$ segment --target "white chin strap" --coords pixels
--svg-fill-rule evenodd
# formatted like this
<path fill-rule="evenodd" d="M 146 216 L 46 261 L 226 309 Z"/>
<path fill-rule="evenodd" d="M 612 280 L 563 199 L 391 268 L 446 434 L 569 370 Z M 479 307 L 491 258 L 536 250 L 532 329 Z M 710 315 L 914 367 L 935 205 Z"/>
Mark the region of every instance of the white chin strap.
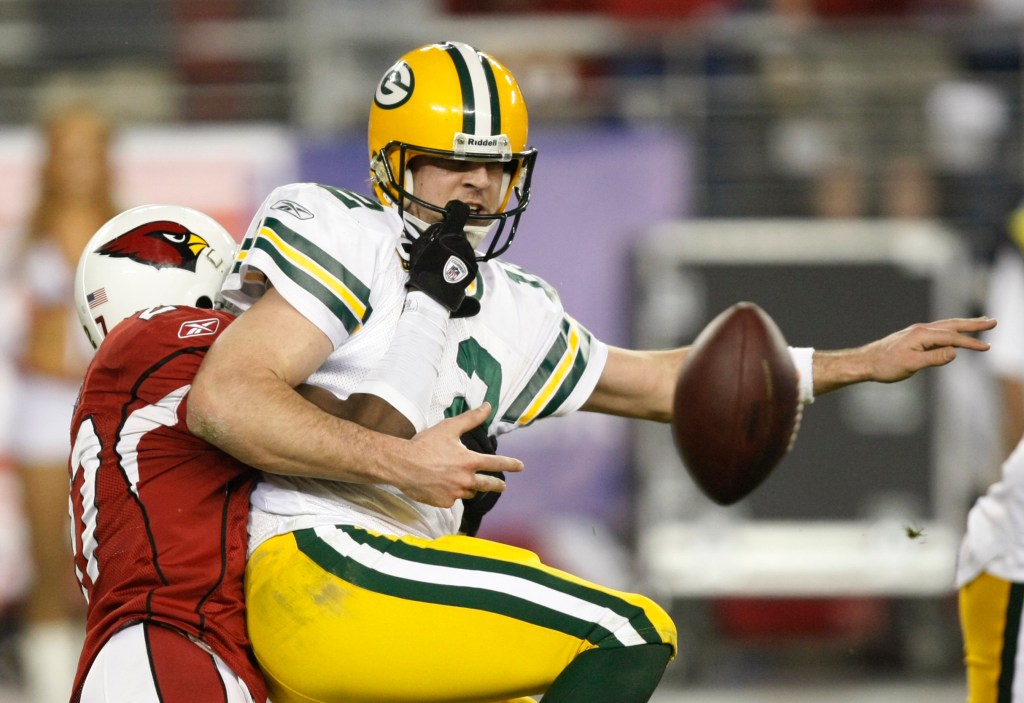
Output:
<path fill-rule="evenodd" d="M 476 250 L 495 228 L 499 220 L 494 220 L 486 225 L 465 225 L 464 230 L 466 236 L 472 247 Z"/>

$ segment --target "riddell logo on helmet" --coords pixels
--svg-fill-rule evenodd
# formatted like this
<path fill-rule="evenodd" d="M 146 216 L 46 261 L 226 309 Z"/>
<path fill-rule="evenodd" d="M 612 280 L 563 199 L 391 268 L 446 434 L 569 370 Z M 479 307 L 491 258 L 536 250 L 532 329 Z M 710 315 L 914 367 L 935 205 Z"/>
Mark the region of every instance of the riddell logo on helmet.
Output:
<path fill-rule="evenodd" d="M 460 132 L 455 134 L 453 141 L 453 150 L 457 158 L 471 158 L 478 156 L 489 158 L 499 157 L 503 161 L 510 161 L 511 155 L 508 138 L 506 134 L 490 135 L 474 135 Z"/>

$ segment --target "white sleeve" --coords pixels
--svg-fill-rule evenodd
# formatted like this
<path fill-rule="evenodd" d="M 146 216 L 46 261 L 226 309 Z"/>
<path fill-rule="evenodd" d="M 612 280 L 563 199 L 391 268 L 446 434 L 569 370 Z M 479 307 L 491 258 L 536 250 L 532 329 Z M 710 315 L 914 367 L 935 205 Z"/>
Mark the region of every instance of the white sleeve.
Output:
<path fill-rule="evenodd" d="M 1017 251 L 1003 250 L 997 259 L 990 274 L 985 313 L 998 320 L 998 325 L 982 337 L 992 346 L 984 357 L 996 374 L 1003 376 L 1015 376 L 1024 379 L 1024 258 Z"/>
<path fill-rule="evenodd" d="M 222 289 L 225 299 L 244 310 L 260 297 L 268 284 L 272 284 L 292 306 L 321 330 L 337 348 L 367 321 L 371 312 L 370 285 L 378 263 L 378 246 L 385 226 L 357 218 L 358 207 L 347 207 L 325 189 L 313 184 L 293 184 L 276 189 L 264 203 L 246 235 Z"/>
<path fill-rule="evenodd" d="M 799 401 L 805 405 L 814 402 L 813 360 L 814 348 L 803 348 L 789 347 L 788 349 L 797 371 L 798 375 Z"/>
<path fill-rule="evenodd" d="M 428 411 L 434 386 L 438 376 L 446 339 L 445 335 L 449 318 L 448 310 L 420 291 L 410 291 L 388 350 L 360 383 L 354 392 L 372 394 L 384 399 L 407 418 L 418 432 L 426 428 Z"/>

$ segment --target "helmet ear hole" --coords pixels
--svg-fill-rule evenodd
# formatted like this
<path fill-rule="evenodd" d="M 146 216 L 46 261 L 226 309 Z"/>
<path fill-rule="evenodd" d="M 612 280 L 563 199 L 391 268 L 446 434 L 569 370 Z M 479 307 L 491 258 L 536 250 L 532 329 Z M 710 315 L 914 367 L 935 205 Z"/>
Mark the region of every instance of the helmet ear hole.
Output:
<path fill-rule="evenodd" d="M 383 157 L 379 154 L 374 154 L 371 160 L 371 171 L 375 180 L 379 183 L 387 183 L 387 173 L 386 168 L 383 162 Z"/>
<path fill-rule="evenodd" d="M 204 308 L 211 309 L 214 307 L 212 299 L 205 295 L 198 298 L 195 303 L 195 307 L 200 308 Z"/>

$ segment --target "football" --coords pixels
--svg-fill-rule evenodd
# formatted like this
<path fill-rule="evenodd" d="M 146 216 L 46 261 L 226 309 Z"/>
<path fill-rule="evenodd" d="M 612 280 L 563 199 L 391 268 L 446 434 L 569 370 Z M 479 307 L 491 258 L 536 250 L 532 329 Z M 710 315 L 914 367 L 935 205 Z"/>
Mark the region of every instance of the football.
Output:
<path fill-rule="evenodd" d="M 802 406 L 799 400 L 798 375 L 783 335 L 774 321 L 761 307 L 749 302 L 738 302 L 719 314 L 698 335 L 679 374 L 674 392 L 672 430 L 676 446 L 686 469 L 703 492 L 716 503 L 729 506 L 747 496 L 765 480 L 788 452 L 796 438 Z"/>

